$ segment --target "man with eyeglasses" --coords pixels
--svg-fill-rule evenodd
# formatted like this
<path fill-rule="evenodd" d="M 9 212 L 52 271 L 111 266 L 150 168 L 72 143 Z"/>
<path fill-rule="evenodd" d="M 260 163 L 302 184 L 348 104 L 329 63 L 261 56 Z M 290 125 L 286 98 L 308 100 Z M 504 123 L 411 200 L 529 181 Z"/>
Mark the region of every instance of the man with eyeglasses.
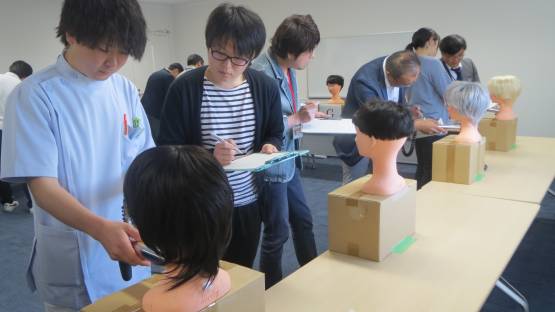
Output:
<path fill-rule="evenodd" d="M 452 80 L 476 82 L 480 82 L 480 80 L 476 66 L 470 58 L 464 58 L 467 45 L 465 40 L 462 36 L 454 34 L 447 36 L 441 40 L 439 47 L 441 54 L 441 61 L 446 71 Z"/>
<path fill-rule="evenodd" d="M 213 10 L 208 19 L 205 32 L 206 44 L 208 51 L 208 66 L 191 70 L 179 77 L 169 88 L 161 116 L 160 143 L 171 145 L 190 144 L 202 146 L 211 152 L 222 166 L 230 164 L 237 156 L 254 152 L 273 153 L 279 151 L 282 145 L 283 125 L 282 121 L 279 90 L 275 82 L 264 74 L 249 68 L 249 64 L 262 50 L 266 37 L 264 24 L 257 14 L 243 7 L 225 3 Z M 232 226 L 232 238 L 223 259 L 235 263 L 248 267 L 252 267 L 259 243 L 261 224 L 259 193 L 260 189 L 257 176 L 249 172 L 227 172 L 228 180 L 234 192 L 234 208 Z M 219 229 L 207 229 L 213 231 Z"/>

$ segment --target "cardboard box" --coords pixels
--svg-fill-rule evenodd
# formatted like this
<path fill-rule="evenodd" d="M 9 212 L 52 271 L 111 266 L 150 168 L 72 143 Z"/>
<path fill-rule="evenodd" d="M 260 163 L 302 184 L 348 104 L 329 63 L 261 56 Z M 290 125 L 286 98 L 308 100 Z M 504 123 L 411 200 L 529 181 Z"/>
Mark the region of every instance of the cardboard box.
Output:
<path fill-rule="evenodd" d="M 223 261 L 220 262 L 221 267 L 229 273 L 231 280 L 231 287 L 230 291 L 213 305 L 201 311 L 205 312 L 239 311 L 252 312 L 265 311 L 264 288 L 264 274 L 241 266 Z M 161 274 L 152 276 L 152 277 L 125 289 L 107 296 L 90 305 L 85 307 L 80 311 L 87 312 L 135 312 L 142 311 L 142 297 L 154 284 L 162 278 Z"/>
<path fill-rule="evenodd" d="M 375 261 L 382 261 L 391 253 L 393 248 L 409 236 L 415 233 L 416 180 L 407 180 L 407 187 L 395 194 L 388 196 L 379 196 L 366 194 L 361 191 L 361 187 L 371 176 L 365 176 L 335 190 L 328 194 L 329 249 L 332 251 Z"/>
<path fill-rule="evenodd" d="M 442 182 L 446 182 L 462 184 L 471 184 L 475 181 L 480 180 L 484 175 L 484 163 L 486 140 L 484 137 L 480 143 L 466 144 L 454 142 L 455 135 L 450 135 L 433 143 L 432 180 Z"/>
<path fill-rule="evenodd" d="M 493 117 L 482 118 L 479 124 L 479 130 L 482 135 L 486 137 L 487 141 L 486 148 L 487 150 L 504 151 L 508 151 L 516 147 L 517 119 L 511 120 L 498 120 Z"/>

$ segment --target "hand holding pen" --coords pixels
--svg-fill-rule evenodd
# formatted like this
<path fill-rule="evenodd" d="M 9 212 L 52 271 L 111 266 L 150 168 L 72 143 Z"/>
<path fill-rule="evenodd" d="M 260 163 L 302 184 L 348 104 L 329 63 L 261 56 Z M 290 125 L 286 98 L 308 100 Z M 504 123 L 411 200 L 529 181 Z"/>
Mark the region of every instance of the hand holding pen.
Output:
<path fill-rule="evenodd" d="M 413 105 L 408 109 L 410 109 L 413 119 L 420 119 L 424 118 L 424 116 L 421 109 L 419 105 Z"/>
<path fill-rule="evenodd" d="M 215 144 L 214 152 L 214 156 L 222 166 L 229 165 L 235 158 L 237 154 L 244 154 L 237 146 L 233 139 L 224 139 L 218 135 L 212 132 L 212 136 L 219 142 Z"/>

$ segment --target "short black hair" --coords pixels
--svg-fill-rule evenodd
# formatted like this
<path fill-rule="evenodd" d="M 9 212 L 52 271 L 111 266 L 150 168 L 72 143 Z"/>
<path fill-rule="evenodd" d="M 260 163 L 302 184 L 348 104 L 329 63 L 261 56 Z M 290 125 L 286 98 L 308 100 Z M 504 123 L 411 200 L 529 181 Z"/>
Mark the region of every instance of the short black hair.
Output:
<path fill-rule="evenodd" d="M 9 72 L 11 72 L 17 75 L 20 79 L 24 79 L 31 75 L 32 75 L 33 71 L 32 67 L 27 63 L 26 62 L 21 60 L 17 60 L 11 64 L 9 68 Z"/>
<path fill-rule="evenodd" d="M 412 51 L 406 50 L 402 50 L 394 53 L 387 57 L 385 68 L 389 73 L 393 79 L 398 79 L 402 76 L 408 73 L 412 73 L 420 68 L 420 62 L 417 55 Z"/>
<path fill-rule="evenodd" d="M 272 39 L 270 48 L 271 52 L 281 58 L 286 59 L 290 53 L 296 58 L 301 54 L 308 51 L 313 51 L 320 42 L 320 33 L 316 24 L 311 15 L 300 15 L 296 14 L 288 17 L 280 24 L 276 30 Z"/>
<path fill-rule="evenodd" d="M 146 23 L 142 12 L 137 0 L 65 0 L 63 4 L 60 20 L 57 29 L 57 36 L 65 46 L 69 46 L 66 36 L 68 34 L 75 37 L 78 43 L 82 44 L 92 49 L 98 48 L 103 46 L 119 48 L 123 53 L 130 55 L 139 61 L 142 57 L 144 52 L 147 39 L 146 34 Z"/>
<path fill-rule="evenodd" d="M 200 55 L 196 54 L 192 54 L 188 56 L 187 61 L 187 65 L 190 66 L 195 65 L 199 63 L 202 65 L 204 64 L 204 60 Z"/>
<path fill-rule="evenodd" d="M 446 37 L 442 39 L 439 45 L 440 52 L 445 54 L 452 55 L 456 54 L 462 49 L 466 50 L 467 49 L 467 45 L 465 40 L 462 36 L 455 34 L 447 36 Z"/>
<path fill-rule="evenodd" d="M 413 34 L 411 43 L 410 43 L 406 46 L 406 50 L 411 50 L 411 51 L 415 49 L 424 47 L 427 42 L 428 42 L 432 37 L 434 41 L 438 41 L 440 40 L 440 36 L 433 29 L 424 27 L 419 29 Z"/>
<path fill-rule="evenodd" d="M 184 70 L 183 66 L 179 63 L 173 63 L 168 66 L 169 71 L 170 70 L 172 70 L 177 69 L 179 73 L 180 72 L 183 72 Z"/>
<path fill-rule="evenodd" d="M 145 244 L 165 259 L 165 264 L 172 264 L 176 266 L 172 279 L 173 284 L 171 289 L 178 287 L 198 275 L 212 280 L 217 275 L 219 264 L 231 237 L 231 226 L 233 207 L 233 192 L 222 167 L 210 153 L 201 147 L 189 145 L 172 146 L 168 145 L 152 148 L 143 152 L 132 162 L 125 177 L 123 190 L 126 208 L 132 221 L 138 229 Z"/>
<path fill-rule="evenodd" d="M 233 45 L 237 56 L 253 59 L 259 55 L 264 45 L 266 38 L 266 33 L 264 24 L 259 15 L 243 6 L 235 5 L 228 3 L 221 4 L 212 11 L 208 18 L 205 31 L 205 42 L 207 48 L 212 48 L 216 46 L 224 47 L 230 41 Z"/>
<path fill-rule="evenodd" d="M 407 137 L 414 131 L 414 126 L 411 112 L 405 107 L 391 101 L 373 100 L 362 105 L 353 116 L 352 120 L 354 125 L 357 126 L 362 133 L 380 140 L 395 140 Z"/>
<path fill-rule="evenodd" d="M 326 84 L 337 84 L 341 86 L 342 89 L 344 85 L 344 79 L 342 76 L 338 75 L 329 75 L 326 80 Z"/>

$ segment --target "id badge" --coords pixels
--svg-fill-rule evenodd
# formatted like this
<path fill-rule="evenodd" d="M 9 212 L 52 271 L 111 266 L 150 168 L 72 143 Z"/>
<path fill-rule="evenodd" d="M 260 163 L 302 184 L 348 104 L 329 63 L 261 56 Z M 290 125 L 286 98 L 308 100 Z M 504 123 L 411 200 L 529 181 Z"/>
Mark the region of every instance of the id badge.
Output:
<path fill-rule="evenodd" d="M 302 138 L 303 135 L 302 130 L 302 124 L 297 125 L 293 126 L 292 130 L 293 134 L 293 139 L 296 140 Z"/>

